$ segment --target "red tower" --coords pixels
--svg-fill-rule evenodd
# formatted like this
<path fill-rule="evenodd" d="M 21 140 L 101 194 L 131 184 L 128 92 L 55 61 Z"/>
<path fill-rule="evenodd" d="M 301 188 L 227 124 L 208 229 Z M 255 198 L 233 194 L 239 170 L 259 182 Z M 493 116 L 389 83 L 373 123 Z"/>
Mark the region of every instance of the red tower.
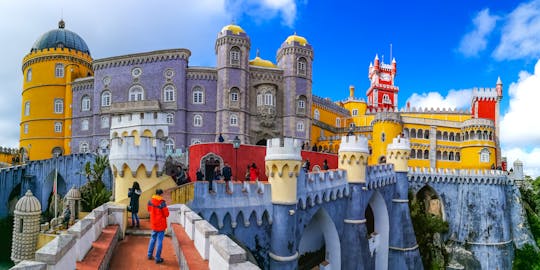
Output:
<path fill-rule="evenodd" d="M 396 62 L 394 58 L 391 64 L 387 64 L 379 61 L 378 55 L 375 55 L 374 63 L 370 63 L 368 77 L 371 81 L 371 85 L 367 91 L 368 105 L 368 109 L 379 109 L 377 108 L 385 109 L 397 109 L 398 95 L 399 88 L 394 85 L 395 76 L 397 72 Z"/>

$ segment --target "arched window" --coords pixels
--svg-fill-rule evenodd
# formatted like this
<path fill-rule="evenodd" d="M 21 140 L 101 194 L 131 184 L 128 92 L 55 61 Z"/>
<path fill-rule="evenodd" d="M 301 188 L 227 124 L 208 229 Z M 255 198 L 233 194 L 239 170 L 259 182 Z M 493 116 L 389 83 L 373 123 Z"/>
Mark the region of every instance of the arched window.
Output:
<path fill-rule="evenodd" d="M 172 138 L 168 138 L 165 143 L 165 149 L 167 153 L 173 153 L 175 148 L 175 143 L 173 139 Z"/>
<path fill-rule="evenodd" d="M 424 135 L 424 139 L 429 139 L 429 130 L 425 130 Z"/>
<path fill-rule="evenodd" d="M 457 152 L 455 154 L 455 159 L 456 161 L 460 161 L 460 154 L 461 153 Z"/>
<path fill-rule="evenodd" d="M 56 133 L 58 133 L 62 132 L 62 122 L 55 122 L 54 127 L 55 134 Z"/>
<path fill-rule="evenodd" d="M 454 132 L 450 132 L 449 136 L 449 140 L 451 141 L 455 141 L 455 137 Z"/>
<path fill-rule="evenodd" d="M 488 140 L 488 132 L 487 131 L 483 131 L 483 140 Z"/>
<path fill-rule="evenodd" d="M 299 100 L 298 101 L 298 108 L 301 109 L 305 109 L 305 102 L 306 104 L 305 100 L 301 99 Z"/>
<path fill-rule="evenodd" d="M 385 142 L 386 137 L 384 132 L 382 132 L 381 135 L 381 141 L 384 142 Z"/>
<path fill-rule="evenodd" d="M 24 114 L 25 116 L 29 116 L 30 114 L 30 101 L 26 101 L 28 102 L 25 102 L 24 110 Z"/>
<path fill-rule="evenodd" d="M 388 94 L 384 94 L 383 96 L 383 100 L 382 103 L 385 104 L 392 104 L 392 101 L 390 99 Z"/>
<path fill-rule="evenodd" d="M 416 150 L 415 149 L 411 149 L 410 157 L 411 159 L 415 159 L 416 157 Z"/>
<path fill-rule="evenodd" d="M 490 161 L 490 153 L 488 149 L 487 148 L 483 148 L 480 152 L 480 162 L 483 163 L 489 163 Z"/>
<path fill-rule="evenodd" d="M 193 92 L 192 101 L 193 104 L 203 104 L 204 102 L 204 93 L 203 89 L 199 86 L 197 86 L 193 88 Z"/>
<path fill-rule="evenodd" d="M 469 140 L 469 134 L 470 133 L 466 132 L 464 134 L 464 139 L 465 141 Z"/>
<path fill-rule="evenodd" d="M 32 80 L 32 70 L 30 67 L 27 71 L 26 77 L 26 81 L 29 82 Z"/>
<path fill-rule="evenodd" d="M 442 157 L 443 160 L 448 160 L 448 152 L 446 151 L 444 151 Z"/>
<path fill-rule="evenodd" d="M 64 76 L 64 65 L 61 63 L 57 63 L 55 66 L 55 77 L 59 78 L 63 78 Z"/>
<path fill-rule="evenodd" d="M 436 138 L 437 140 L 441 140 L 442 139 L 442 135 L 441 131 L 437 131 L 436 134 Z"/>
<path fill-rule="evenodd" d="M 111 92 L 108 90 L 106 90 L 102 92 L 101 97 L 101 106 L 103 107 L 107 107 L 111 106 Z"/>
<path fill-rule="evenodd" d="M 307 73 L 307 62 L 305 58 L 303 57 L 299 57 L 297 63 L 297 74 L 300 75 L 304 75 L 304 77 Z"/>
<path fill-rule="evenodd" d="M 297 131 L 302 132 L 303 132 L 305 128 L 304 127 L 304 122 L 302 121 L 298 121 L 296 127 L 297 127 Z"/>
<path fill-rule="evenodd" d="M 109 126 L 109 117 L 107 116 L 102 116 L 100 120 L 101 126 L 101 128 L 108 128 Z"/>
<path fill-rule="evenodd" d="M 230 64 L 233 65 L 238 65 L 240 64 L 241 52 L 240 48 L 236 47 L 232 47 L 230 51 Z"/>
<path fill-rule="evenodd" d="M 81 103 L 81 110 L 84 111 L 89 111 L 91 106 L 91 100 L 89 96 L 88 95 L 84 95 L 82 98 Z"/>
<path fill-rule="evenodd" d="M 238 116 L 236 114 L 232 114 L 230 117 L 230 125 L 233 126 L 238 126 Z"/>
<path fill-rule="evenodd" d="M 203 124 L 203 119 L 201 115 L 197 114 L 195 116 L 194 114 L 193 121 L 193 126 L 197 127 L 201 127 Z"/>
<path fill-rule="evenodd" d="M 341 127 L 341 119 L 340 118 L 336 118 L 336 127 Z"/>
<path fill-rule="evenodd" d="M 274 97 L 272 93 L 268 92 L 264 94 L 264 105 L 267 106 L 275 106 L 274 99 Z"/>
<path fill-rule="evenodd" d="M 423 138 L 423 130 L 422 129 L 418 129 L 417 133 L 417 137 L 419 138 Z"/>
<path fill-rule="evenodd" d="M 89 120 L 85 119 L 81 121 L 81 130 L 83 130 L 84 131 L 89 129 Z"/>
<path fill-rule="evenodd" d="M 429 151 L 428 150 L 424 150 L 424 159 L 429 159 Z"/>
<path fill-rule="evenodd" d="M 454 159 L 454 152 L 449 152 L 448 156 L 448 160 L 453 161 Z"/>
<path fill-rule="evenodd" d="M 55 99 L 54 102 L 54 112 L 58 114 L 63 113 L 63 99 Z"/>
<path fill-rule="evenodd" d="M 174 122 L 174 114 L 172 113 L 168 113 L 166 116 L 166 120 L 167 124 L 172 125 Z"/>
<path fill-rule="evenodd" d="M 89 146 L 88 142 L 81 142 L 79 145 L 79 152 L 82 153 L 88 153 L 89 151 Z"/>
<path fill-rule="evenodd" d="M 166 85 L 164 88 L 163 92 L 163 96 L 164 102 L 174 102 L 175 100 L 175 87 L 172 85 Z"/>
<path fill-rule="evenodd" d="M 442 158 L 441 151 L 437 151 L 436 154 L 436 158 L 437 160 L 441 160 Z"/>
<path fill-rule="evenodd" d="M 448 132 L 445 131 L 443 134 L 443 140 L 448 140 Z"/>
<path fill-rule="evenodd" d="M 416 128 L 415 130 L 414 128 L 410 130 L 410 138 L 416 138 L 417 137 L 416 132 Z"/>
<path fill-rule="evenodd" d="M 233 102 L 238 102 L 239 100 L 239 89 L 235 87 L 233 87 L 232 89 L 231 87 L 230 96 L 230 101 Z"/>
<path fill-rule="evenodd" d="M 129 91 L 129 101 L 139 101 L 144 100 L 144 91 L 142 87 L 138 85 L 134 85 L 136 86 L 131 87 Z"/>
<path fill-rule="evenodd" d="M 318 109 L 316 109 L 315 108 L 313 117 L 315 120 L 319 120 L 320 118 L 320 113 Z"/>

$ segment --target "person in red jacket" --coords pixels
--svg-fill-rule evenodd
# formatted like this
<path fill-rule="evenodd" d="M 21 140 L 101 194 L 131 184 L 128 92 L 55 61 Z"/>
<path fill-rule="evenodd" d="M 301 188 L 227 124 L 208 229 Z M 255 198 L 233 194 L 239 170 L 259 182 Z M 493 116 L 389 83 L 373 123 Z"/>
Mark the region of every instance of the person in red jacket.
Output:
<path fill-rule="evenodd" d="M 157 189 L 151 200 L 149 200 L 147 206 L 150 217 L 151 228 L 152 230 L 147 255 L 149 260 L 154 259 L 153 253 L 155 245 L 157 241 L 157 246 L 155 258 L 156 264 L 162 263 L 164 261 L 161 257 L 162 243 L 164 236 L 165 231 L 167 227 L 167 218 L 170 214 L 165 201 L 162 197 L 163 191 L 162 189 Z"/>

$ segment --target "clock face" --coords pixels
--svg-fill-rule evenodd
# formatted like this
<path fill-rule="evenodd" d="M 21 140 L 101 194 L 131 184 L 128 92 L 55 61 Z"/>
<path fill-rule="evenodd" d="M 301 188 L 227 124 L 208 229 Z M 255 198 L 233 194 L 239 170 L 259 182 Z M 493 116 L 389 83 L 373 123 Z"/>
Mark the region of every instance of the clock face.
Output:
<path fill-rule="evenodd" d="M 390 81 L 391 79 L 391 78 L 390 74 L 386 73 L 381 73 L 380 78 L 385 81 Z"/>

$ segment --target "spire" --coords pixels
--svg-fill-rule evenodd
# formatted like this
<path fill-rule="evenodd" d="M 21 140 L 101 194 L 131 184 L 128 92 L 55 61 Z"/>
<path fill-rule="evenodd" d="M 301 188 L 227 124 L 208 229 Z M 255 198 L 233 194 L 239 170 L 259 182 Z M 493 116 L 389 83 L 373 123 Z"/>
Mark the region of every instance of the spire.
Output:
<path fill-rule="evenodd" d="M 260 53 L 259 48 L 257 48 L 256 53 L 256 57 L 260 57 Z"/>
<path fill-rule="evenodd" d="M 392 60 L 392 63 L 396 63 L 395 56 Z"/>
<path fill-rule="evenodd" d="M 370 66 L 370 68 L 373 67 L 373 62 L 370 62 L 369 68 Z"/>
<path fill-rule="evenodd" d="M 374 60 L 376 61 L 379 60 L 378 55 L 377 53 Z"/>
<path fill-rule="evenodd" d="M 59 29 L 64 29 L 65 27 L 65 21 L 64 23 L 63 19 L 61 19 L 58 24 Z"/>
<path fill-rule="evenodd" d="M 497 83 L 495 84 L 500 85 L 502 85 L 502 81 L 500 77 L 501 76 L 498 76 Z"/>

